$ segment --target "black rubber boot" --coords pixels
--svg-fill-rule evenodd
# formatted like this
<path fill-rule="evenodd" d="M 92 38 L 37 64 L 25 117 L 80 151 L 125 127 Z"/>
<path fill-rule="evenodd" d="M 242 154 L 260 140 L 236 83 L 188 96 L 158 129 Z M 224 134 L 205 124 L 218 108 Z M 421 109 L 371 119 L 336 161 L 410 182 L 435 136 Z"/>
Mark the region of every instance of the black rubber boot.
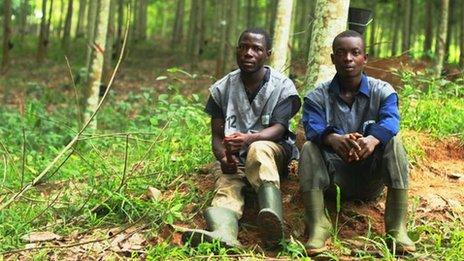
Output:
<path fill-rule="evenodd" d="M 326 249 L 326 242 L 330 237 L 332 228 L 332 224 L 325 211 L 324 202 L 324 197 L 323 190 L 309 190 L 302 193 L 302 197 L 305 210 L 305 214 L 307 225 L 308 236 L 308 240 L 305 245 L 308 255 L 315 255 L 324 252 Z"/>
<path fill-rule="evenodd" d="M 284 235 L 283 221 L 282 214 L 283 213 L 282 206 L 281 192 L 273 183 L 269 182 L 264 182 L 258 190 L 258 198 L 260 210 L 258 214 L 257 222 L 261 238 L 266 248 L 270 249 L 274 249 L 278 247 L 280 242 Z"/>
<path fill-rule="evenodd" d="M 406 226 L 407 222 L 408 200 L 408 189 L 400 189 L 388 188 L 387 192 L 387 196 L 384 219 L 385 219 L 385 230 L 387 234 L 387 241 L 391 248 L 395 242 L 397 253 L 406 253 L 415 252 L 416 249 L 415 244 L 408 236 Z"/>
<path fill-rule="evenodd" d="M 235 212 L 226 208 L 216 207 L 209 207 L 204 214 L 209 231 L 197 229 L 188 230 L 183 233 L 182 240 L 184 243 L 189 242 L 191 247 L 197 247 L 200 243 L 205 242 L 211 243 L 217 240 L 224 247 L 241 247 L 240 243 L 237 239 L 238 231 L 238 220 Z"/>

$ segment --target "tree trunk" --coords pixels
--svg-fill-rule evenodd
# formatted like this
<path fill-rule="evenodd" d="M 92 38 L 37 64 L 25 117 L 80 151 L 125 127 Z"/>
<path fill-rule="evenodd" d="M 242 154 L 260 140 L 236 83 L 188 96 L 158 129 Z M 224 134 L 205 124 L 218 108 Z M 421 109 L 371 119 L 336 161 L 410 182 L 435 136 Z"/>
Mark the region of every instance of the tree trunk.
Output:
<path fill-rule="evenodd" d="M 173 32 L 171 42 L 171 46 L 176 46 L 180 44 L 182 40 L 183 34 L 183 24 L 184 12 L 185 0 L 178 0 L 177 5 L 175 18 Z"/>
<path fill-rule="evenodd" d="M 203 14 L 204 9 L 203 11 L 204 0 L 197 0 L 197 2 L 195 6 L 195 10 L 194 10 L 196 18 L 194 20 L 194 31 L 192 35 L 192 39 L 193 43 L 192 44 L 193 48 L 192 49 L 193 53 L 192 58 L 192 67 L 196 67 L 198 64 L 200 52 L 201 44 L 201 37 L 202 33 L 201 31 L 202 27 L 201 26 Z"/>
<path fill-rule="evenodd" d="M 269 32 L 272 38 L 274 37 L 274 33 L 276 20 L 277 13 L 278 3 L 280 0 L 271 0 L 270 4 L 271 6 L 271 10 L 269 28 Z M 255 16 L 256 12 L 255 13 L 254 11 L 253 16 Z"/>
<path fill-rule="evenodd" d="M 50 32 L 51 22 L 53 6 L 53 0 L 50 0 L 50 3 L 48 15 L 47 19 L 48 19 L 46 27 L 46 29 L 45 34 L 46 32 L 45 39 L 45 40 L 48 44 L 50 41 Z M 46 44 L 44 51 L 44 55 L 46 58 L 48 50 L 48 46 Z"/>
<path fill-rule="evenodd" d="M 91 115 L 96 111 L 99 101 L 99 92 L 100 88 L 103 65 L 104 55 L 104 49 L 106 42 L 109 14 L 110 0 L 100 0 L 100 4 L 99 15 L 95 30 L 96 31 L 94 44 L 95 46 L 95 50 L 93 53 L 90 75 L 88 84 L 89 94 L 87 101 L 87 106 L 84 117 L 85 122 L 89 119 Z M 97 127 L 97 120 L 95 117 L 89 126 L 89 128 L 95 130 Z"/>
<path fill-rule="evenodd" d="M 226 48 L 227 28 L 227 18 L 226 20 L 227 13 L 226 15 L 227 9 L 227 1 L 229 0 L 217 0 L 221 2 L 220 3 L 219 7 L 221 15 L 221 18 L 219 22 L 220 28 L 220 35 L 218 53 L 216 63 L 216 70 L 215 75 L 216 79 L 218 79 L 223 76 L 225 70 L 224 68 L 225 52 Z"/>
<path fill-rule="evenodd" d="M 46 10 L 47 0 L 42 0 L 42 13 L 43 15 L 41 19 L 40 29 L 37 54 L 36 58 L 37 62 L 38 63 L 42 63 L 45 57 L 46 49 L 48 42 L 46 38 L 47 34 L 46 30 L 47 30 L 46 26 L 47 28 Z"/>
<path fill-rule="evenodd" d="M 455 0 L 449 0 L 449 11 L 447 23 L 447 33 L 445 47 L 445 55 L 444 60 L 445 64 L 448 60 L 449 58 L 449 53 L 450 47 L 452 43 L 453 27 L 454 29 L 453 23 L 454 25 L 454 14 L 455 4 Z"/>
<path fill-rule="evenodd" d="M 187 44 L 186 49 L 188 54 L 191 54 L 193 51 L 194 39 L 195 31 L 194 33 L 196 22 L 196 13 L 195 13 L 197 9 L 198 0 L 191 0 L 189 14 L 189 20 L 188 22 L 189 26 L 188 31 Z"/>
<path fill-rule="evenodd" d="M 460 52 L 459 63 L 461 70 L 464 70 L 464 4 L 461 4 L 461 11 L 460 21 Z"/>
<path fill-rule="evenodd" d="M 19 21 L 19 27 L 18 31 L 20 35 L 21 41 L 20 41 L 21 43 L 23 39 L 27 32 L 26 33 L 27 23 L 27 18 L 28 14 L 29 6 L 28 0 L 21 0 L 20 7 L 20 11 L 19 9 L 20 14 Z"/>
<path fill-rule="evenodd" d="M 73 0 L 69 0 L 68 5 L 65 23 L 63 34 L 62 43 L 62 49 L 63 49 L 66 54 L 69 48 L 69 44 L 71 28 L 72 19 L 73 9 Z"/>
<path fill-rule="evenodd" d="M 398 44 L 398 40 L 401 24 L 400 22 L 402 21 L 401 18 L 402 14 L 401 9 L 401 0 L 397 0 L 396 3 L 396 8 L 393 9 L 393 16 L 391 17 L 395 17 L 394 21 L 393 22 L 393 32 L 392 43 L 391 52 L 392 52 L 391 56 L 395 56 L 397 54 Z"/>
<path fill-rule="evenodd" d="M 412 18 L 412 0 L 406 0 L 405 3 L 405 15 L 402 17 L 407 18 L 402 22 L 404 22 L 403 27 L 402 48 L 402 53 L 409 51 L 410 47 L 411 34 Z"/>
<path fill-rule="evenodd" d="M 234 52 L 236 45 L 237 37 L 238 39 L 236 27 L 237 28 L 238 7 L 236 3 L 240 0 L 228 0 L 227 4 L 230 5 L 227 7 L 228 11 L 227 23 L 226 42 L 227 44 L 225 50 L 225 56 L 224 63 L 223 67 L 225 71 L 229 71 L 235 67 L 235 52 Z"/>
<path fill-rule="evenodd" d="M 59 21 L 57 33 L 57 37 L 60 38 L 61 38 L 62 34 L 61 35 L 63 28 L 63 21 L 64 7 L 65 5 L 64 0 L 61 0 L 60 3 L 60 10 Z"/>
<path fill-rule="evenodd" d="M 254 18 L 253 9 L 253 0 L 247 0 L 247 4 L 246 9 L 247 10 L 246 14 L 247 14 L 246 18 L 247 24 L 247 28 L 254 26 L 253 16 Z M 275 0 L 271 0 L 273 1 Z"/>
<path fill-rule="evenodd" d="M 89 2 L 89 5 L 87 21 L 88 21 L 87 26 L 87 40 L 86 60 L 85 69 L 86 67 L 88 73 L 90 73 L 90 69 L 92 56 L 92 52 L 93 48 L 92 45 L 94 41 L 95 35 L 95 29 L 98 11 L 98 2 L 100 1 L 95 0 Z"/>
<path fill-rule="evenodd" d="M 433 12 L 432 5 L 433 5 L 432 1 L 425 1 L 425 26 L 426 24 L 425 30 L 424 49 L 424 53 L 431 52 L 432 47 L 433 35 Z"/>
<path fill-rule="evenodd" d="M 331 45 L 335 36 L 346 29 L 346 27 L 350 0 L 317 0 L 315 11 L 315 20 L 313 26 L 311 41 L 308 57 L 308 61 L 304 87 L 304 93 L 312 89 L 318 84 L 329 80 L 334 76 L 336 72 L 331 60 L 330 55 L 332 51 Z"/>
<path fill-rule="evenodd" d="M 137 23 L 137 34 L 136 36 L 138 41 L 144 41 L 146 40 L 147 20 L 147 4 L 146 0 L 139 0 L 137 8 L 138 8 Z"/>
<path fill-rule="evenodd" d="M 118 11 L 117 30 L 116 43 L 115 47 L 116 51 L 116 57 L 119 57 L 121 52 L 123 40 L 123 34 L 124 14 L 124 0 L 118 0 Z"/>
<path fill-rule="evenodd" d="M 87 0 L 79 0 L 79 8 L 77 24 L 76 29 L 76 38 L 78 38 L 83 37 L 85 33 L 84 30 L 84 23 L 86 7 Z"/>
<path fill-rule="evenodd" d="M 287 57 L 289 53 L 289 42 L 291 22 L 293 6 L 293 0 L 280 0 L 278 4 L 277 11 L 275 27 L 274 32 L 274 45 L 273 49 L 274 55 L 271 56 L 270 63 L 272 67 L 284 74 L 288 75 L 290 66 L 289 61 Z"/>
<path fill-rule="evenodd" d="M 377 18 L 376 13 L 377 4 L 377 0 L 372 0 L 371 2 L 371 6 L 374 18 L 370 25 L 370 29 L 369 44 L 369 54 L 372 58 L 373 57 L 376 55 L 375 51 L 376 47 L 375 49 L 376 40 L 375 42 L 376 26 L 377 22 L 376 21 L 378 18 L 380 21 L 380 17 Z"/>
<path fill-rule="evenodd" d="M 11 5 L 11 0 L 4 0 L 3 3 L 3 15 L 4 13 L 3 22 L 4 29 L 3 34 L 3 47 L 2 68 L 2 72 L 6 72 L 9 66 L 10 61 L 9 57 L 9 53 L 11 41 L 11 12 L 12 14 Z"/>
<path fill-rule="evenodd" d="M 449 0 L 441 0 L 441 8 L 440 13 L 441 11 L 439 26 L 438 30 L 437 45 L 437 59 L 436 63 L 434 76 L 438 78 L 441 74 L 443 67 L 444 60 L 445 54 L 447 32 L 447 26 L 449 7 Z"/>
<path fill-rule="evenodd" d="M 110 8 L 108 20 L 108 24 L 106 44 L 104 55 L 104 60 L 102 78 L 102 84 L 107 85 L 110 79 L 110 77 L 112 73 L 112 60 L 113 48 L 114 38 L 115 32 L 114 21 L 116 6 L 116 0 L 110 0 Z"/>

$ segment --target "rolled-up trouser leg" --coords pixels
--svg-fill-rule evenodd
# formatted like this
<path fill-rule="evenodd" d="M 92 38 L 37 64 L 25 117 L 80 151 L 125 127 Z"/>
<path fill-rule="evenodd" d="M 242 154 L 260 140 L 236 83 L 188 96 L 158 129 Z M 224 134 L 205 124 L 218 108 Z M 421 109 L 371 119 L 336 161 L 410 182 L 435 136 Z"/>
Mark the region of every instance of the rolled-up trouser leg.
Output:
<path fill-rule="evenodd" d="M 330 184 L 330 179 L 326 164 L 324 159 L 318 146 L 314 143 L 308 140 L 303 146 L 300 157 L 299 164 L 299 176 L 300 188 L 301 192 L 304 192 L 316 189 L 325 190 Z"/>
<path fill-rule="evenodd" d="M 279 173 L 283 173 L 285 169 L 287 161 L 284 148 L 280 145 L 271 141 L 257 141 L 250 144 L 247 155 L 245 166 L 245 174 L 248 181 L 256 192 L 264 182 L 271 182 L 278 188 L 280 188 L 280 178 Z"/>
<path fill-rule="evenodd" d="M 409 172 L 407 155 L 405 150 L 400 140 L 400 138 L 395 136 L 386 144 L 383 155 L 382 160 L 381 168 L 383 172 L 384 179 L 387 186 L 396 189 L 408 189 L 408 178 Z"/>
<path fill-rule="evenodd" d="M 237 219 L 240 219 L 243 213 L 244 201 L 243 189 L 246 185 L 245 180 L 245 175 L 242 168 L 239 168 L 237 174 L 223 174 L 219 167 L 218 171 L 215 174 L 217 178 L 215 185 L 215 195 L 213 198 L 211 205 L 213 207 L 220 207 L 229 209 L 233 211 L 237 214 Z"/>

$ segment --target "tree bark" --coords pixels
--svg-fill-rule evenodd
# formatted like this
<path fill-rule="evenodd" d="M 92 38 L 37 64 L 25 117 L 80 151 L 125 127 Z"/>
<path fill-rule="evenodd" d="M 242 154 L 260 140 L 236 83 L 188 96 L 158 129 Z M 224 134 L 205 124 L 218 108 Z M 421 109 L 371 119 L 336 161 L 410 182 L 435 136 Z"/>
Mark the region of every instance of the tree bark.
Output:
<path fill-rule="evenodd" d="M 46 12 L 47 8 L 46 9 L 47 4 L 47 0 L 42 0 L 42 13 L 43 15 L 41 19 L 40 29 L 38 45 L 37 53 L 36 58 L 37 63 L 42 63 L 45 57 L 46 47 L 48 43 L 46 39 L 47 34 L 46 30 L 47 30 L 46 26 L 47 26 Z"/>
<path fill-rule="evenodd" d="M 82 37 L 85 35 L 84 28 L 85 28 L 84 25 L 85 16 L 86 6 L 87 0 L 79 0 L 79 7 L 78 18 L 77 23 L 75 36 L 78 38 Z"/>
<path fill-rule="evenodd" d="M 228 14 L 227 25 L 226 40 L 227 44 L 225 50 L 225 56 L 224 63 L 223 67 L 225 71 L 230 71 L 235 65 L 235 52 L 234 52 L 238 36 L 237 35 L 237 24 L 238 8 L 237 3 L 240 0 L 228 0 L 227 4 L 229 5 L 228 10 L 229 16 Z"/>
<path fill-rule="evenodd" d="M 18 31 L 22 42 L 23 39 L 27 32 L 26 33 L 27 23 L 27 18 L 28 14 L 29 6 L 28 0 L 21 0 L 20 7 L 20 11 L 19 9 L 20 14 L 19 21 L 19 27 Z"/>
<path fill-rule="evenodd" d="M 464 4 L 460 4 L 461 8 L 460 25 L 460 52 L 459 63 L 461 70 L 464 70 Z"/>
<path fill-rule="evenodd" d="M 53 7 L 54 0 L 50 0 L 49 10 L 48 13 L 46 29 L 45 34 L 45 40 L 48 44 L 50 41 L 50 31 L 52 15 Z M 48 45 L 45 45 L 44 54 L 45 58 L 47 56 L 48 50 Z"/>
<path fill-rule="evenodd" d="M 123 34 L 124 14 L 124 0 L 118 0 L 118 14 L 117 27 L 116 46 L 115 45 L 116 53 L 116 57 L 119 57 L 121 52 L 122 45 L 123 39 Z"/>
<path fill-rule="evenodd" d="M 226 43 L 227 33 L 227 21 L 226 17 L 227 1 L 229 0 L 217 0 L 221 2 L 220 3 L 219 10 L 220 8 L 221 18 L 219 22 L 220 28 L 220 33 L 219 46 L 217 58 L 216 63 L 216 70 L 215 75 L 216 79 L 218 79 L 223 76 L 225 70 L 224 67 L 225 53 L 226 47 L 227 41 Z"/>
<path fill-rule="evenodd" d="M 70 37 L 72 18 L 73 10 L 73 0 L 69 0 L 68 5 L 65 23 L 63 34 L 62 43 L 62 48 L 66 54 L 69 48 L 69 46 Z"/>
<path fill-rule="evenodd" d="M 449 7 L 449 0 L 441 0 L 441 9 L 440 11 L 441 13 L 438 31 L 437 44 L 437 59 L 436 63 L 434 76 L 438 78 L 441 74 L 443 67 L 444 60 L 445 54 L 447 32 L 447 26 Z"/>
<path fill-rule="evenodd" d="M 173 32 L 171 43 L 172 46 L 177 46 L 181 43 L 183 35 L 183 24 L 184 12 L 185 0 L 178 0 L 176 10 Z"/>
<path fill-rule="evenodd" d="M 375 57 L 376 55 L 375 50 L 376 52 L 376 45 L 375 47 L 376 42 L 375 39 L 376 33 L 377 19 L 381 20 L 379 19 L 381 18 L 376 16 L 377 12 L 376 13 L 377 4 L 377 0 L 372 0 L 371 2 L 371 6 L 374 18 L 370 25 L 370 29 L 369 44 L 369 54 L 371 57 Z"/>
<path fill-rule="evenodd" d="M 449 60 L 449 53 L 450 47 L 452 43 L 453 30 L 454 26 L 453 27 L 454 21 L 454 14 L 455 4 L 455 0 L 449 0 L 449 11 L 447 23 L 447 33 L 445 47 L 445 55 L 444 59 L 445 63 Z"/>
<path fill-rule="evenodd" d="M 87 45 L 86 56 L 86 60 L 85 69 L 86 67 L 88 73 L 90 73 L 90 69 L 92 56 L 92 43 L 94 42 L 95 34 L 95 29 L 98 11 L 99 2 L 98 0 L 94 0 L 89 2 L 89 5 L 87 21 L 88 21 L 87 26 L 87 40 L 86 38 Z"/>
<path fill-rule="evenodd" d="M 11 5 L 11 0 L 4 0 L 3 3 L 3 15 L 4 13 L 3 22 L 4 29 L 3 32 L 3 47 L 2 68 L 2 72 L 6 72 L 9 66 L 10 62 L 9 52 L 10 48 L 11 40 L 11 12 L 12 14 Z"/>
<path fill-rule="evenodd" d="M 315 20 L 313 26 L 311 41 L 308 57 L 308 61 L 304 87 L 304 93 L 312 89 L 318 84 L 329 80 L 334 76 L 336 72 L 331 60 L 330 55 L 332 51 L 331 45 L 335 36 L 346 29 L 347 20 L 348 16 L 349 0 L 317 0 L 315 11 Z"/>
<path fill-rule="evenodd" d="M 116 0 L 110 0 L 110 4 L 108 22 L 107 34 L 106 45 L 104 53 L 104 60 L 102 78 L 102 84 L 107 85 L 110 79 L 110 77 L 112 73 L 112 61 L 113 47 L 115 32 L 114 20 L 116 7 Z"/>
<path fill-rule="evenodd" d="M 137 27 L 136 31 L 137 33 L 136 37 L 138 41 L 144 41 L 146 40 L 147 20 L 147 4 L 146 0 L 139 0 L 137 8 L 138 12 L 137 17 Z"/>
<path fill-rule="evenodd" d="M 85 123 L 89 119 L 91 115 L 95 112 L 99 102 L 99 92 L 100 88 L 103 65 L 104 55 L 104 49 L 106 42 L 109 14 L 110 0 L 100 0 L 100 4 L 99 15 L 96 27 L 95 42 L 94 40 L 95 51 L 93 52 L 93 56 L 90 74 L 88 87 L 89 91 L 89 95 L 87 99 L 87 107 L 84 116 Z M 96 130 L 97 126 L 97 118 L 95 117 L 89 126 L 90 129 Z"/>
<path fill-rule="evenodd" d="M 412 16 L 412 0 L 406 0 L 405 3 L 405 13 L 404 18 L 407 18 L 402 22 L 404 22 L 403 27 L 402 48 L 403 49 L 401 49 L 403 53 L 408 51 L 410 49 L 411 41 L 411 36 Z"/>
<path fill-rule="evenodd" d="M 274 32 L 274 45 L 273 49 L 274 55 L 271 56 L 270 63 L 272 67 L 284 74 L 288 75 L 290 66 L 288 57 L 290 52 L 289 51 L 289 42 L 291 22 L 293 8 L 293 0 L 280 0 L 278 4 L 277 11 L 275 27 Z"/>
<path fill-rule="evenodd" d="M 58 26 L 57 30 L 57 34 L 58 38 L 61 38 L 62 34 L 63 26 L 63 20 L 64 8 L 65 4 L 64 0 L 61 0 L 60 3 L 60 13 Z"/>
<path fill-rule="evenodd" d="M 190 10 L 189 17 L 189 25 L 188 36 L 187 53 L 190 54 L 193 52 L 194 46 L 195 36 L 196 32 L 194 31 L 196 26 L 197 15 L 196 12 L 199 0 L 191 0 Z"/>
<path fill-rule="evenodd" d="M 433 35 L 433 17 L 432 1 L 425 1 L 425 29 L 425 34 L 424 45 L 423 50 L 424 48 L 424 53 L 431 52 L 432 47 Z"/>
<path fill-rule="evenodd" d="M 397 54 L 398 44 L 398 40 L 401 24 L 400 22 L 402 21 L 401 18 L 402 14 L 401 9 L 402 8 L 401 4 L 401 0 L 397 0 L 396 3 L 396 8 L 393 9 L 393 13 L 392 17 L 396 17 L 395 18 L 393 22 L 393 32 L 392 43 L 391 52 L 392 52 L 391 56 L 395 56 Z"/>

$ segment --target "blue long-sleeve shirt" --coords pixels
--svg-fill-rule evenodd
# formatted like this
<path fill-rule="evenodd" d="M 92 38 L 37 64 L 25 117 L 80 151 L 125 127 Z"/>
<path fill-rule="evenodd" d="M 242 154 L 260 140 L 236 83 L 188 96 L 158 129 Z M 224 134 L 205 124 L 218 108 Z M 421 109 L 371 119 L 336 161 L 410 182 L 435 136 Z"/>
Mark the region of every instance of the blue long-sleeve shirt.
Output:
<path fill-rule="evenodd" d="M 354 101 L 351 107 L 342 100 L 340 96 L 340 85 L 337 74 L 331 81 L 319 85 L 305 96 L 304 100 L 302 122 L 304 126 L 307 139 L 320 144 L 326 135 L 334 132 L 340 134 L 355 132 L 361 133 L 365 136 L 371 135 L 375 137 L 384 145 L 394 136 L 399 132 L 400 118 L 398 108 L 398 98 L 397 94 L 390 84 L 380 80 L 369 77 L 363 74 L 361 80 L 359 91 L 355 96 Z"/>

